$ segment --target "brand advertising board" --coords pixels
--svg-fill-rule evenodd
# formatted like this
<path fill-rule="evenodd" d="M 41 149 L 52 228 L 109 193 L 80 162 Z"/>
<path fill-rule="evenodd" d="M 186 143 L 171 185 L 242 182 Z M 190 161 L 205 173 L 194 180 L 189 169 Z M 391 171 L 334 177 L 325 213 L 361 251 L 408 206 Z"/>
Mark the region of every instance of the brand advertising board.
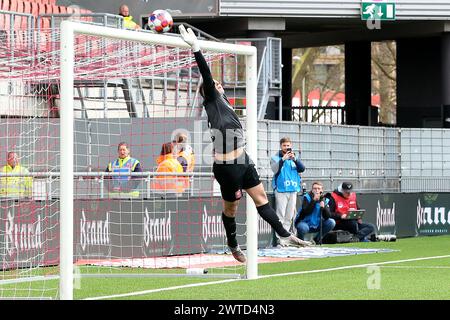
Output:
<path fill-rule="evenodd" d="M 450 233 L 450 194 L 446 193 L 422 193 L 415 202 L 416 210 L 416 236 L 425 235 L 441 235 Z"/>
<path fill-rule="evenodd" d="M 226 248 L 225 232 L 222 223 L 222 201 L 221 197 L 207 198 L 188 198 L 190 199 L 179 198 L 175 201 L 167 199 L 147 200 L 104 199 L 100 200 L 74 200 L 74 261 L 102 259 L 120 259 L 164 256 L 211 252 L 223 252 Z M 9 200 L 0 202 L 0 237 L 2 265 L 3 270 L 8 269 L 33 265 L 57 265 L 59 261 L 59 201 L 20 201 Z M 272 237 L 271 227 L 259 217 L 258 224 L 258 247 L 266 247 L 270 245 Z M 239 243 L 245 248 L 246 241 L 245 222 L 245 201 L 241 201 L 237 216 L 237 231 Z"/>
<path fill-rule="evenodd" d="M 222 221 L 222 199 L 218 197 L 209 198 L 189 197 L 189 198 L 141 200 L 107 199 L 96 200 L 90 199 L 74 201 L 74 261 L 98 259 L 119 259 L 166 256 L 211 252 L 223 252 L 227 246 Z M 0 200 L 0 253 L 2 261 L 2 270 L 40 265 L 57 265 L 59 261 L 59 199 L 43 201 Z M 441 235 L 450 233 L 450 193 L 387 193 L 385 194 L 357 194 L 357 200 L 360 207 L 366 209 L 363 221 L 373 223 L 376 227 L 377 234 L 394 234 L 398 237 Z M 272 231 L 270 226 L 258 216 L 258 247 L 263 248 L 270 246 L 272 242 Z M 237 220 L 238 241 L 245 248 L 246 241 L 245 230 L 245 201 L 241 201 L 238 209 Z"/>
<path fill-rule="evenodd" d="M 382 194 L 357 194 L 357 202 L 359 207 L 366 210 L 366 212 L 362 221 L 371 223 L 375 225 L 377 234 L 394 234 L 398 237 L 409 237 L 415 235 L 415 225 L 416 219 L 415 212 L 415 204 L 420 194 L 390 193 Z"/>

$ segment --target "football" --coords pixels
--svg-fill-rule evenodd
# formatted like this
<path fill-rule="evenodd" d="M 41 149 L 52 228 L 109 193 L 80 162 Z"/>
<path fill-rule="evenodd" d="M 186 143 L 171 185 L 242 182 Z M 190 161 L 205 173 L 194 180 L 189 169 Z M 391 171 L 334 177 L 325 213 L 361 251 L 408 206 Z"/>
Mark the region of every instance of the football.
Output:
<path fill-rule="evenodd" d="M 170 31 L 173 25 L 173 19 L 169 12 L 165 11 L 167 10 L 162 10 L 158 9 L 160 10 L 155 10 L 149 17 L 148 21 L 148 25 L 150 29 L 155 31 L 158 33 L 164 33 Z"/>

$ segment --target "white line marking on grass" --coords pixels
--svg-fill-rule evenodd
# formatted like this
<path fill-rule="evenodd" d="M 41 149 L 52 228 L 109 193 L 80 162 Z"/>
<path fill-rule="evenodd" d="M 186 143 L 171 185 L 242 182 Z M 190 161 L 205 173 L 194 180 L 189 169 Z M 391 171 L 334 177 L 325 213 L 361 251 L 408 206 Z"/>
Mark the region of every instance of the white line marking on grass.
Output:
<path fill-rule="evenodd" d="M 416 261 L 436 259 L 446 258 L 450 258 L 450 255 L 446 255 L 444 256 L 439 256 L 429 257 L 417 258 L 401 260 L 381 262 L 369 263 L 368 264 L 354 265 L 340 267 L 324 269 L 313 270 L 305 271 L 294 272 L 279 274 L 260 276 L 259 275 L 258 279 L 264 278 L 277 277 L 282 276 L 295 275 L 311 273 L 328 272 L 332 271 L 348 269 L 357 268 L 361 268 L 365 267 L 378 265 L 393 264 L 405 262 Z"/>
<path fill-rule="evenodd" d="M 383 266 L 383 268 L 391 268 L 408 269 L 450 269 L 450 266 Z"/>
<path fill-rule="evenodd" d="M 353 265 L 324 269 L 302 271 L 268 275 L 258 276 L 258 278 L 251 281 L 257 281 L 258 279 L 262 279 L 276 277 L 296 275 L 315 273 L 337 271 L 335 270 L 340 270 L 356 268 L 361 268 L 370 266 L 392 264 L 415 261 L 428 260 L 435 259 L 450 258 L 450 255 L 445 255 L 443 256 L 438 256 L 418 258 L 390 261 L 370 263 L 367 264 Z M 215 281 L 211 282 L 190 284 L 171 287 L 147 290 L 128 293 L 105 296 L 94 297 L 90 298 L 86 298 L 85 300 L 97 300 L 117 298 L 135 296 L 159 292 L 196 287 L 206 286 L 210 285 L 234 282 L 242 279 L 229 279 L 227 280 Z"/>
<path fill-rule="evenodd" d="M 148 294 L 157 292 L 168 291 L 193 287 L 205 286 L 206 285 L 219 284 L 237 281 L 242 279 L 230 279 L 226 280 L 216 281 L 211 282 L 201 283 L 197 283 L 172 287 L 154 289 L 129 293 L 112 295 L 108 296 L 102 296 L 83 299 L 86 300 L 98 300 L 116 298 L 126 297 L 133 296 Z"/>

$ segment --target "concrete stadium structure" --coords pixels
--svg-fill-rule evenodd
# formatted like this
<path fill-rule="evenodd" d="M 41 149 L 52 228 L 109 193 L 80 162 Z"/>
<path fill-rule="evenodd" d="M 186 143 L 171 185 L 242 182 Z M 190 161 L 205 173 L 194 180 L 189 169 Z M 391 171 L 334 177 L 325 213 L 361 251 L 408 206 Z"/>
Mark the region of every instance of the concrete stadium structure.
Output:
<path fill-rule="evenodd" d="M 156 9 L 169 9 L 177 22 L 186 22 L 216 37 L 223 38 L 245 37 L 250 38 L 277 37 L 282 39 L 282 52 L 283 76 L 282 99 L 284 108 L 288 108 L 292 97 L 292 90 L 290 85 L 291 73 L 291 58 L 293 48 L 341 44 L 345 44 L 345 88 L 347 115 L 347 124 L 369 125 L 374 124 L 370 116 L 371 92 L 371 41 L 395 40 L 397 45 L 397 127 L 450 127 L 450 108 L 450 1 L 446 0 L 421 1 L 417 0 L 403 0 L 389 1 L 395 3 L 395 21 L 383 21 L 379 24 L 361 20 L 361 0 L 280 0 L 276 1 L 266 0 L 189 0 L 180 2 L 176 0 L 128 0 L 131 15 L 139 19 Z M 88 0 L 58 1 L 62 5 L 76 4 L 96 12 L 116 13 L 122 1 L 118 0 L 92 2 Z M 372 1 L 378 3 L 386 1 Z"/>

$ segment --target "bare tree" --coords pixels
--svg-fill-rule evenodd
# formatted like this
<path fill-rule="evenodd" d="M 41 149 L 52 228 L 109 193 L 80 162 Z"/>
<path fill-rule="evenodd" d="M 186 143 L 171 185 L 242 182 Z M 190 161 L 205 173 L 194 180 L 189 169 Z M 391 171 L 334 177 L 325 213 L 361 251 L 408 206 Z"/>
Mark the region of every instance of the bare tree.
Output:
<path fill-rule="evenodd" d="M 319 106 L 328 106 L 336 95 L 344 90 L 345 83 L 344 78 L 344 57 L 342 53 L 342 46 L 336 46 L 338 54 L 330 54 L 326 47 L 318 47 L 294 50 L 294 55 L 300 58 L 294 61 L 293 82 L 292 84 L 293 92 L 300 91 L 303 97 L 306 97 L 311 90 L 318 89 L 320 93 L 319 102 Z M 325 109 L 318 108 L 312 116 L 312 121 L 315 121 L 324 115 Z M 322 67 L 322 74 L 318 71 Z M 326 96 L 327 102 L 323 103 Z"/>
<path fill-rule="evenodd" d="M 372 87 L 373 94 L 380 94 L 379 122 L 386 124 L 396 124 L 396 45 L 395 41 L 386 41 L 384 42 L 378 42 L 372 43 L 372 78 L 373 82 Z"/>

